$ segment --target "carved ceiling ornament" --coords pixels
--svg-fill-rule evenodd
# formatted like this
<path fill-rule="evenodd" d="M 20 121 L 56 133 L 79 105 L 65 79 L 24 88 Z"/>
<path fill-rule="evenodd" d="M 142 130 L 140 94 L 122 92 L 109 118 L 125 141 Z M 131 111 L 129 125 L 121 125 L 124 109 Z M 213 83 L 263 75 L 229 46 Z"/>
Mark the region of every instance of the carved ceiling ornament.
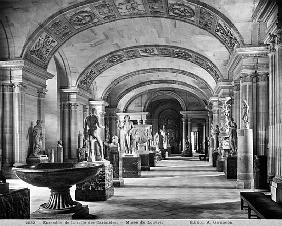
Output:
<path fill-rule="evenodd" d="M 79 77 L 78 82 L 78 87 L 85 90 L 89 90 L 91 84 L 97 76 L 109 68 L 114 66 L 118 64 L 132 59 L 144 57 L 152 57 L 156 56 L 163 57 L 169 57 L 183 59 L 195 64 L 206 70 L 214 79 L 216 81 L 223 78 L 219 70 L 210 60 L 203 56 L 193 51 L 186 49 L 173 46 L 137 46 L 118 50 L 110 53 L 97 59 L 93 62 L 83 71 Z M 126 54 L 130 52 L 130 55 Z M 91 79 L 88 78 L 90 75 Z"/>
<path fill-rule="evenodd" d="M 155 80 L 151 81 L 148 81 L 137 84 L 127 89 L 120 93 L 120 94 L 117 98 L 117 102 L 121 102 L 119 101 L 126 95 L 132 91 L 136 89 L 144 86 L 148 86 L 154 84 L 175 84 L 189 88 L 189 89 L 194 91 L 196 93 L 200 94 L 200 96 L 206 99 L 208 99 L 208 98 L 205 93 L 201 90 L 197 88 L 192 85 L 188 84 L 184 82 L 172 80 L 167 80 L 163 81 L 159 80 Z"/>
<path fill-rule="evenodd" d="M 239 32 L 229 19 L 221 13 L 212 7 L 204 3 L 191 0 L 182 1 L 170 0 L 148 0 L 147 2 L 140 0 L 97 0 L 92 2 L 86 1 L 83 3 L 79 3 L 61 10 L 48 18 L 39 28 L 34 31 L 32 35 L 28 38 L 22 54 L 24 59 L 28 59 L 40 67 L 47 68 L 49 61 L 58 48 L 64 44 L 69 39 L 76 34 L 94 26 L 95 26 L 127 18 L 145 17 L 155 17 L 168 18 L 182 21 L 196 26 L 207 31 L 213 35 L 226 47 L 229 52 L 232 52 L 235 46 L 243 46 L 243 39 Z M 41 45 L 44 38 L 52 42 L 48 45 Z M 33 46 L 34 42 L 36 47 Z"/>
<path fill-rule="evenodd" d="M 119 77 L 115 80 L 106 88 L 101 96 L 101 99 L 106 100 L 111 92 L 114 88 L 116 86 L 126 79 L 129 79 L 135 76 L 139 76 L 150 73 L 163 72 L 169 72 L 171 73 L 184 75 L 198 81 L 204 88 L 201 89 L 206 89 L 209 91 L 209 95 L 213 95 L 213 90 L 207 82 L 203 79 L 196 75 L 189 72 L 177 69 L 171 68 L 151 68 L 149 69 L 144 69 L 136 71 L 131 72 Z"/>

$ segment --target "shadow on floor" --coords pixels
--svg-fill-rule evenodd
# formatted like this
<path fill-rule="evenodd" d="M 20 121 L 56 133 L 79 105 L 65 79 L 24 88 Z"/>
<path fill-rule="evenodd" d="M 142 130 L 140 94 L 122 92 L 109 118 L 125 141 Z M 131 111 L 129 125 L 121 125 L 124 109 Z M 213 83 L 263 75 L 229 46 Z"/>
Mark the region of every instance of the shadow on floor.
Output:
<path fill-rule="evenodd" d="M 236 202 L 215 203 L 205 204 L 201 204 L 193 205 L 193 203 L 170 202 L 161 200 L 148 199 L 116 200 L 112 199 L 107 201 L 110 206 L 114 206 L 116 205 L 120 207 L 115 213 L 110 211 L 107 214 L 107 210 L 102 211 L 104 212 L 97 213 L 93 210 L 95 214 L 98 218 L 115 219 L 121 219 L 125 218 L 132 219 L 152 219 L 150 218 L 159 219 L 200 219 L 204 218 L 209 219 L 243 219 L 248 217 L 245 212 L 240 210 L 240 201 Z"/>

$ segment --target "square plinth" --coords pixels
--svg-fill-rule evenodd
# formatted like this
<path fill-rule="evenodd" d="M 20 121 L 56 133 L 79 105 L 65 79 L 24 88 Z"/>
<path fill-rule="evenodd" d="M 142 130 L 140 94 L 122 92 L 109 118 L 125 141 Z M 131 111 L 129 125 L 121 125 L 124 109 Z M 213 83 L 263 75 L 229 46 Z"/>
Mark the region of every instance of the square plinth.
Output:
<path fill-rule="evenodd" d="M 75 200 L 82 201 L 105 201 L 114 195 L 113 176 L 113 168 L 109 161 L 104 161 L 103 163 L 103 167 L 98 174 L 98 175 L 83 182 L 76 185 L 75 196 Z"/>
<path fill-rule="evenodd" d="M 0 194 L 0 218 L 3 219 L 29 219 L 30 217 L 30 190 L 26 188 L 22 189 L 17 189 L 19 190 L 10 189 L 7 193 L 3 194 Z"/>
<path fill-rule="evenodd" d="M 282 181 L 280 180 L 276 180 L 276 179 L 275 177 L 271 183 L 271 199 L 274 201 L 278 203 L 282 203 Z"/>
<path fill-rule="evenodd" d="M 225 160 L 224 168 L 224 172 L 226 176 L 227 179 L 237 179 L 237 157 L 227 157 Z"/>
<path fill-rule="evenodd" d="M 225 159 L 223 158 L 219 158 L 216 163 L 216 168 L 218 172 L 223 172 L 224 170 Z"/>
<path fill-rule="evenodd" d="M 122 177 L 122 159 L 119 152 L 117 147 L 110 147 L 109 156 L 109 160 L 113 167 L 113 183 L 114 187 L 120 187 L 124 185 L 124 181 Z"/>
<path fill-rule="evenodd" d="M 150 171 L 149 158 L 149 153 L 145 153 L 147 154 L 140 154 L 141 162 L 141 171 Z"/>
<path fill-rule="evenodd" d="M 149 166 L 151 167 L 155 167 L 156 165 L 156 153 L 154 152 L 149 152 Z"/>
<path fill-rule="evenodd" d="M 123 175 L 122 173 L 123 178 L 133 178 L 140 177 L 141 175 L 141 158 L 136 156 L 125 156 L 122 158 L 123 162 Z"/>

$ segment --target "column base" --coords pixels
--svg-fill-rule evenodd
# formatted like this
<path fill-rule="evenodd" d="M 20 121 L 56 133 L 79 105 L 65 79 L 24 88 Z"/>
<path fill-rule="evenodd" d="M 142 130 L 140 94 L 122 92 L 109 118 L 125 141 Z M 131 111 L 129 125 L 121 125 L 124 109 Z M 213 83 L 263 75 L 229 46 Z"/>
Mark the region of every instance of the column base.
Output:
<path fill-rule="evenodd" d="M 282 180 L 277 178 L 274 178 L 272 182 L 271 183 L 271 199 L 276 202 L 278 203 L 282 203 Z"/>
<path fill-rule="evenodd" d="M 236 184 L 236 188 L 239 189 L 253 189 L 254 187 L 254 180 L 237 180 Z"/>

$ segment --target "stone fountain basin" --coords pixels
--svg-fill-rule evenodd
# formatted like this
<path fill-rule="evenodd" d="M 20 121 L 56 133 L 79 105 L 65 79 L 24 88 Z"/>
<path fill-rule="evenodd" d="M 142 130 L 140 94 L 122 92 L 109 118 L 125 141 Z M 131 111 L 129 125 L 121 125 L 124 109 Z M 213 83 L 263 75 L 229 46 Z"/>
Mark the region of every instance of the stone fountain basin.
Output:
<path fill-rule="evenodd" d="M 41 163 L 34 165 L 26 165 L 14 168 L 17 176 L 22 180 L 28 183 L 38 187 L 60 188 L 61 187 L 69 187 L 75 184 L 80 183 L 88 179 L 89 177 L 94 176 L 99 172 L 103 165 L 98 163 L 90 162 L 81 162 L 79 163 Z"/>

